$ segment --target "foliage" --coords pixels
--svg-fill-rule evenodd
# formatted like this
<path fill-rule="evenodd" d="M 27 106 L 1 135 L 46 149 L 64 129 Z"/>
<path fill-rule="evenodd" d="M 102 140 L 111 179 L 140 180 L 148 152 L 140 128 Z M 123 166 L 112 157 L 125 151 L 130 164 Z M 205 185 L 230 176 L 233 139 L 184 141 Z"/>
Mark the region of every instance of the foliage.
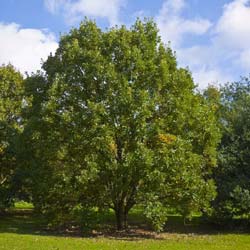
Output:
<path fill-rule="evenodd" d="M 144 214 L 146 217 L 152 224 L 153 229 L 157 232 L 163 231 L 164 227 L 165 222 L 166 224 L 167 218 L 167 211 L 168 213 L 167 207 L 163 206 L 162 203 L 157 201 L 157 198 L 155 202 L 147 202 L 144 212 Z"/>

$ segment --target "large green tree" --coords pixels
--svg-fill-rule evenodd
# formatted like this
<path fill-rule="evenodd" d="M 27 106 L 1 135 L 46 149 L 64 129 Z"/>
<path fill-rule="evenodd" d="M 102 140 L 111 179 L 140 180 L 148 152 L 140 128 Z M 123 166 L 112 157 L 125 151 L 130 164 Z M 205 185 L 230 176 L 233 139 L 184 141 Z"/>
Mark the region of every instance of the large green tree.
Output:
<path fill-rule="evenodd" d="M 15 174 L 17 168 L 16 155 L 16 146 L 17 138 L 21 131 L 21 113 L 23 98 L 23 78 L 21 74 L 15 70 L 13 66 L 9 65 L 2 65 L 0 68 L 0 210 L 4 209 L 10 205 L 13 197 L 13 178 Z"/>
<path fill-rule="evenodd" d="M 37 205 L 42 211 L 68 214 L 78 206 L 92 206 L 112 208 L 116 214 L 118 230 L 126 227 L 128 213 L 135 204 L 143 204 L 147 215 L 159 229 L 165 220 L 165 208 L 170 205 L 176 206 L 178 210 L 186 216 L 195 211 L 207 209 L 215 194 L 214 184 L 210 179 L 211 170 L 216 163 L 216 147 L 219 137 L 219 133 L 213 111 L 202 96 L 195 92 L 195 86 L 188 70 L 177 67 L 176 57 L 170 48 L 161 42 L 156 25 L 151 21 L 142 22 L 138 20 L 129 30 L 124 26 L 102 31 L 93 21 L 84 20 L 78 29 L 72 29 L 69 34 L 62 36 L 55 55 L 49 57 L 43 66 L 49 87 L 46 92 L 47 97 L 42 102 L 40 128 L 34 128 L 34 143 L 37 143 L 35 155 L 40 163 L 36 165 L 38 175 L 43 177 L 36 182 Z"/>

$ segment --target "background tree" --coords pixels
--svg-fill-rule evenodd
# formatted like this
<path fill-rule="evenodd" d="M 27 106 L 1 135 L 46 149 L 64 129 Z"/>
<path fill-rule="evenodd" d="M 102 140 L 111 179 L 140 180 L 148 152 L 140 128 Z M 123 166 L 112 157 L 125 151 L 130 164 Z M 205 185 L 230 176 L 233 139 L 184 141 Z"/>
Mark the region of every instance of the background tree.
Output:
<path fill-rule="evenodd" d="M 47 97 L 48 84 L 43 73 L 38 71 L 37 73 L 32 73 L 31 75 L 27 75 L 23 82 L 23 92 L 24 104 L 21 112 L 23 132 L 18 135 L 16 142 L 17 147 L 16 154 L 18 165 L 14 178 L 15 190 L 16 195 L 20 199 L 32 202 L 35 200 L 39 201 L 39 193 L 37 193 L 39 180 L 45 177 L 38 172 L 36 166 L 40 166 L 41 167 L 44 160 L 43 156 L 36 157 L 40 147 L 41 143 L 39 136 L 39 133 L 46 129 L 42 119 L 42 106 Z M 42 188 L 39 192 L 43 192 Z"/>
<path fill-rule="evenodd" d="M 223 218 L 233 217 L 235 215 L 249 215 L 250 207 L 250 176 L 249 172 L 250 156 L 249 152 L 250 144 L 250 83 L 249 78 L 242 78 L 241 82 L 236 82 L 228 84 L 221 89 L 221 109 L 220 116 L 222 131 L 223 134 L 219 149 L 219 166 L 215 172 L 215 179 L 217 184 L 218 196 L 214 205 L 216 215 Z"/>
<path fill-rule="evenodd" d="M 115 211 L 118 230 L 127 226 L 127 217 L 130 210 L 135 204 L 144 204 L 146 215 L 153 221 L 157 230 L 161 228 L 166 219 L 166 207 L 174 204 L 185 217 L 192 212 L 207 208 L 215 193 L 214 183 L 210 179 L 211 169 L 216 163 L 216 147 L 219 137 L 219 133 L 213 111 L 202 96 L 195 93 L 195 86 L 188 70 L 178 68 L 175 56 L 170 48 L 161 42 L 156 25 L 151 21 L 142 22 L 138 20 L 129 30 L 125 26 L 113 28 L 104 32 L 93 22 L 85 20 L 78 29 L 72 29 L 69 34 L 62 37 L 55 56 L 50 56 L 43 66 L 49 86 L 46 97 L 41 106 L 41 125 L 36 131 L 36 151 L 34 155 L 41 160 L 35 167 L 38 175 L 42 177 L 37 184 L 37 190 L 40 190 L 39 202 L 35 203 L 42 211 L 55 215 L 69 215 L 80 207 L 88 207 L 111 208 Z M 150 207 L 155 207 L 154 212 L 148 212 Z"/>
<path fill-rule="evenodd" d="M 2 65 L 0 68 L 0 211 L 11 205 L 13 197 L 13 185 L 14 181 L 13 178 L 15 174 L 17 168 L 16 153 L 16 144 L 18 133 L 19 135 L 22 129 L 20 125 L 21 121 L 21 112 L 23 97 L 23 79 L 21 74 L 15 70 L 12 65 Z"/>

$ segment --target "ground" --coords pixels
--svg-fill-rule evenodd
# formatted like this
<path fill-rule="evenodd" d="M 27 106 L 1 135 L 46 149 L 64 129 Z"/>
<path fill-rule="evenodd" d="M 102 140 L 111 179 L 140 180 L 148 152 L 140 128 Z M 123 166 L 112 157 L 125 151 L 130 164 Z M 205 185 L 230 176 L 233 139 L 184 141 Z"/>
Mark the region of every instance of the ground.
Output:
<path fill-rule="evenodd" d="M 132 225 L 129 231 L 125 232 L 116 232 L 113 227 L 112 223 L 108 230 L 92 230 L 89 234 L 70 232 L 63 232 L 48 230 L 43 220 L 32 213 L 32 208 L 16 210 L 11 214 L 0 217 L 0 250 L 81 250 L 130 250 L 134 249 L 139 250 L 191 250 L 250 250 L 250 236 L 245 229 L 241 231 L 216 230 L 215 228 L 199 226 L 193 223 L 183 226 L 180 218 L 176 217 L 170 218 L 165 233 L 157 234 L 144 227 L 138 228 Z M 137 215 L 132 215 L 132 220 L 135 220 Z"/>

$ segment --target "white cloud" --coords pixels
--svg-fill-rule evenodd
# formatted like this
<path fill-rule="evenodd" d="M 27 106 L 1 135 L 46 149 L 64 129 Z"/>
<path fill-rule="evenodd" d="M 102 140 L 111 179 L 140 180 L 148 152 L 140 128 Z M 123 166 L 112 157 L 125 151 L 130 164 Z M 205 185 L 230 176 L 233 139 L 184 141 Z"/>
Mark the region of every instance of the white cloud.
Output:
<path fill-rule="evenodd" d="M 248 49 L 244 50 L 241 54 L 239 59 L 239 63 L 246 72 L 246 73 L 250 73 L 250 49 Z"/>
<path fill-rule="evenodd" d="M 23 73 L 35 71 L 41 68 L 41 59 L 45 60 L 51 52 L 54 52 L 58 46 L 58 45 L 53 34 L 49 33 L 45 30 L 33 29 L 25 29 L 21 28 L 18 24 L 14 23 L 8 24 L 0 23 L 0 64 L 6 64 L 11 63 L 19 70 Z"/>
<path fill-rule="evenodd" d="M 49 12 L 53 13 L 54 15 L 58 10 L 59 12 L 59 10 L 61 6 L 65 6 L 67 4 L 68 0 L 44 0 L 45 7 L 49 10 Z"/>
<path fill-rule="evenodd" d="M 221 43 L 231 49 L 245 49 L 249 48 L 250 40 L 250 6 L 249 8 L 250 0 L 235 0 L 230 3 L 225 5 L 223 9 L 223 13 L 218 21 L 215 29 L 216 41 L 217 42 Z"/>
<path fill-rule="evenodd" d="M 224 58 L 224 52 L 215 46 L 212 45 L 208 46 L 205 45 L 201 46 L 197 45 L 189 48 L 179 48 L 178 50 L 177 57 L 180 63 L 180 66 L 184 67 L 188 66 L 193 74 L 193 76 L 195 83 L 199 84 L 199 88 L 204 89 L 208 84 L 217 85 L 223 84 L 232 80 L 232 76 L 230 72 L 222 68 L 220 64 L 220 58 Z"/>
<path fill-rule="evenodd" d="M 213 25 L 209 20 L 198 18 L 187 19 L 183 17 L 183 11 L 187 5 L 187 1 L 183 0 L 167 0 L 163 5 L 161 10 L 156 19 L 164 42 L 171 41 L 175 50 L 177 51 L 177 58 L 183 68 L 188 66 L 193 73 L 194 80 L 198 83 L 200 88 L 203 88 L 209 84 L 221 84 L 238 79 L 240 75 L 234 75 L 235 72 L 246 74 L 250 72 L 250 51 L 249 47 L 250 41 L 250 0 L 234 0 L 223 6 L 221 16 Z M 186 48 L 184 43 L 190 34 L 201 35 L 205 35 L 207 40 L 206 45 L 199 45 L 199 43 L 194 46 Z"/>
<path fill-rule="evenodd" d="M 228 82 L 232 79 L 230 75 L 225 74 L 225 72 L 223 72 L 218 68 L 211 68 L 213 69 L 206 68 L 206 65 L 205 65 L 201 67 L 200 67 L 196 70 L 194 70 L 193 77 L 195 79 L 195 83 L 199 84 L 199 88 L 203 90 L 209 85 L 220 86 L 218 85 L 224 84 Z"/>
<path fill-rule="evenodd" d="M 186 5 L 186 4 L 185 0 L 168 0 L 164 2 L 163 6 L 164 12 L 174 12 L 172 13 L 176 14 L 183 10 L 183 9 Z"/>
<path fill-rule="evenodd" d="M 250 25 L 250 0 L 235 0 L 230 3 L 225 5 L 223 9 L 223 13 L 218 21 L 215 29 L 214 34 L 213 42 L 219 45 L 221 49 L 227 50 L 227 53 L 232 55 L 231 58 L 232 63 L 238 66 L 241 66 L 245 74 L 250 72 Z"/>
<path fill-rule="evenodd" d="M 170 41 L 176 49 L 179 47 L 183 41 L 184 35 L 189 34 L 201 35 L 207 32 L 212 25 L 212 24 L 209 20 L 200 18 L 186 19 L 182 17 L 182 13 L 187 3 L 183 0 L 168 0 L 164 2 L 162 7 L 156 19 L 162 37 L 165 42 Z"/>
<path fill-rule="evenodd" d="M 50 12 L 54 14 L 58 12 L 62 12 L 65 17 L 66 21 L 71 24 L 84 18 L 84 16 L 88 16 L 96 18 L 104 18 L 108 20 L 111 25 L 119 24 L 119 14 L 122 8 L 125 4 L 125 0 L 79 0 L 75 1 L 71 0 L 44 0 L 45 5 Z"/>

